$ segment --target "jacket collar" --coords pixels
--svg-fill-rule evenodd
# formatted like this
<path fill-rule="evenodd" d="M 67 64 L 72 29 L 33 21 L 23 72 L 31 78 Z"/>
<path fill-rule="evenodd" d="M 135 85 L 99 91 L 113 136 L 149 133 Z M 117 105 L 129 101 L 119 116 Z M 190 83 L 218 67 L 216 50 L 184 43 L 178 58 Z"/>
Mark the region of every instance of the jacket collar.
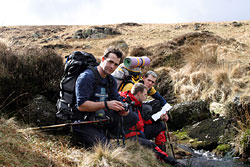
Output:
<path fill-rule="evenodd" d="M 135 102 L 135 106 L 140 106 L 143 104 L 137 100 L 133 94 L 129 91 L 128 90 L 127 94 L 131 99 L 131 100 Z"/>

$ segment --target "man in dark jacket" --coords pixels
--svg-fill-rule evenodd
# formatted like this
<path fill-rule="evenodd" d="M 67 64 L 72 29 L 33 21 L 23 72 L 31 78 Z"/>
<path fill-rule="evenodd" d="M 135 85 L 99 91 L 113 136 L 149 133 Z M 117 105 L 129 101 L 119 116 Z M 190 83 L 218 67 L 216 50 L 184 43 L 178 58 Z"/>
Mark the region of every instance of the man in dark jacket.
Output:
<path fill-rule="evenodd" d="M 167 121 L 168 119 L 168 115 L 166 114 L 162 114 L 159 120 L 155 121 L 152 119 L 152 115 L 161 110 L 162 107 L 167 103 L 165 99 L 160 95 L 158 91 L 155 90 L 154 86 L 156 83 L 157 78 L 157 74 L 153 71 L 149 70 L 143 77 L 143 79 L 139 82 L 144 84 L 148 89 L 147 94 L 155 99 L 149 101 L 143 102 L 142 117 L 145 121 L 145 127 L 144 125 L 145 135 L 147 139 L 151 139 L 155 138 L 155 144 L 163 150 L 166 151 L 166 149 L 165 144 L 167 140 L 166 132 L 166 127 L 163 121 Z"/>
<path fill-rule="evenodd" d="M 110 47 L 105 51 L 104 55 L 101 59 L 101 63 L 96 68 L 88 69 L 81 73 L 77 79 L 75 88 L 76 96 L 76 109 L 73 116 L 74 122 L 85 121 L 91 121 L 103 119 L 110 119 L 110 123 L 106 124 L 91 124 L 75 126 L 73 128 L 73 135 L 77 141 L 85 145 L 86 148 L 92 146 L 98 142 L 105 144 L 109 142 L 107 136 L 107 132 L 117 135 L 118 134 L 120 117 L 123 117 L 123 121 L 126 128 L 136 123 L 138 119 L 138 117 L 135 113 L 127 111 L 124 112 L 124 108 L 117 90 L 117 86 L 115 80 L 110 74 L 117 68 L 120 63 L 122 59 L 122 53 L 118 48 Z"/>

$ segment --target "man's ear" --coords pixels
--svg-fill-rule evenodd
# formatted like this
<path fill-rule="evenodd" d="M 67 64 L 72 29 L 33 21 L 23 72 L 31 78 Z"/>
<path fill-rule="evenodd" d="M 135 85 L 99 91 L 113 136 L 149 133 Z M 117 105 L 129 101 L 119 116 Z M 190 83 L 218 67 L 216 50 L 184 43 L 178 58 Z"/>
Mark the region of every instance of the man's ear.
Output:
<path fill-rule="evenodd" d="M 103 55 L 101 61 L 103 62 L 105 58 Z"/>

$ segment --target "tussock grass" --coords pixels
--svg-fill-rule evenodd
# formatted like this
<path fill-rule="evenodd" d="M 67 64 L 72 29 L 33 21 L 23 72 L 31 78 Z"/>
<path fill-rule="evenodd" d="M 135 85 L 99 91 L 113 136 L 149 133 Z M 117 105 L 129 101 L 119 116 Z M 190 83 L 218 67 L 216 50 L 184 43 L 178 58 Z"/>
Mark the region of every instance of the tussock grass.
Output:
<path fill-rule="evenodd" d="M 176 71 L 171 71 L 170 73 L 173 79 L 174 83 L 174 88 L 175 92 L 178 96 L 180 102 L 201 99 L 223 103 L 230 101 L 236 96 L 250 93 L 249 89 L 250 85 L 250 66 L 249 61 L 239 63 L 239 61 L 235 59 L 237 58 L 224 60 L 226 53 L 230 57 L 232 51 L 228 49 L 217 44 L 209 44 L 201 46 L 194 46 L 189 49 L 187 54 L 186 59 L 187 64 L 183 67 Z M 234 55 L 236 54 L 234 50 Z"/>
<path fill-rule="evenodd" d="M 167 165 L 157 159 L 153 151 L 143 147 L 137 143 L 130 141 L 126 141 L 126 147 L 117 147 L 115 142 L 104 147 L 98 145 L 91 150 L 87 150 L 83 148 L 75 147 L 71 146 L 69 136 L 57 136 L 38 131 L 26 130 L 19 130 L 25 128 L 16 122 L 14 118 L 9 119 L 2 117 L 0 120 L 0 166 L 8 166 L 31 167 L 35 166 L 40 167 L 54 166 L 79 167 L 133 167 L 135 166 L 140 167 L 165 166 Z"/>

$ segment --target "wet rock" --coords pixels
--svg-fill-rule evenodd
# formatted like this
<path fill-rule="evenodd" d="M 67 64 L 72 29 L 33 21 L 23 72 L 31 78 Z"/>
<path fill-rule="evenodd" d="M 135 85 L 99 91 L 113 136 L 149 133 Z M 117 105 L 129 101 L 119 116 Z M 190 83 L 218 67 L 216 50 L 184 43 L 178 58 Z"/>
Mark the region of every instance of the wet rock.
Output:
<path fill-rule="evenodd" d="M 189 151 L 186 150 L 179 147 L 178 146 L 175 150 L 175 157 L 178 159 L 190 158 L 192 155 Z"/>
<path fill-rule="evenodd" d="M 207 102 L 205 101 L 199 100 L 201 101 L 193 101 L 180 103 L 176 105 L 175 104 L 169 112 L 170 118 L 169 122 L 168 120 L 169 128 L 173 130 L 178 130 L 188 125 L 192 125 L 203 120 L 211 117 L 210 111 L 209 111 Z"/>
<path fill-rule="evenodd" d="M 197 149 L 203 149 L 211 151 L 216 148 L 219 144 L 229 143 L 234 138 L 237 133 L 233 126 L 231 120 L 223 118 L 214 118 L 216 119 L 209 118 L 198 123 L 189 128 L 187 133 L 189 137 L 194 138 L 201 142 L 201 144 L 197 145 L 191 145 Z"/>

